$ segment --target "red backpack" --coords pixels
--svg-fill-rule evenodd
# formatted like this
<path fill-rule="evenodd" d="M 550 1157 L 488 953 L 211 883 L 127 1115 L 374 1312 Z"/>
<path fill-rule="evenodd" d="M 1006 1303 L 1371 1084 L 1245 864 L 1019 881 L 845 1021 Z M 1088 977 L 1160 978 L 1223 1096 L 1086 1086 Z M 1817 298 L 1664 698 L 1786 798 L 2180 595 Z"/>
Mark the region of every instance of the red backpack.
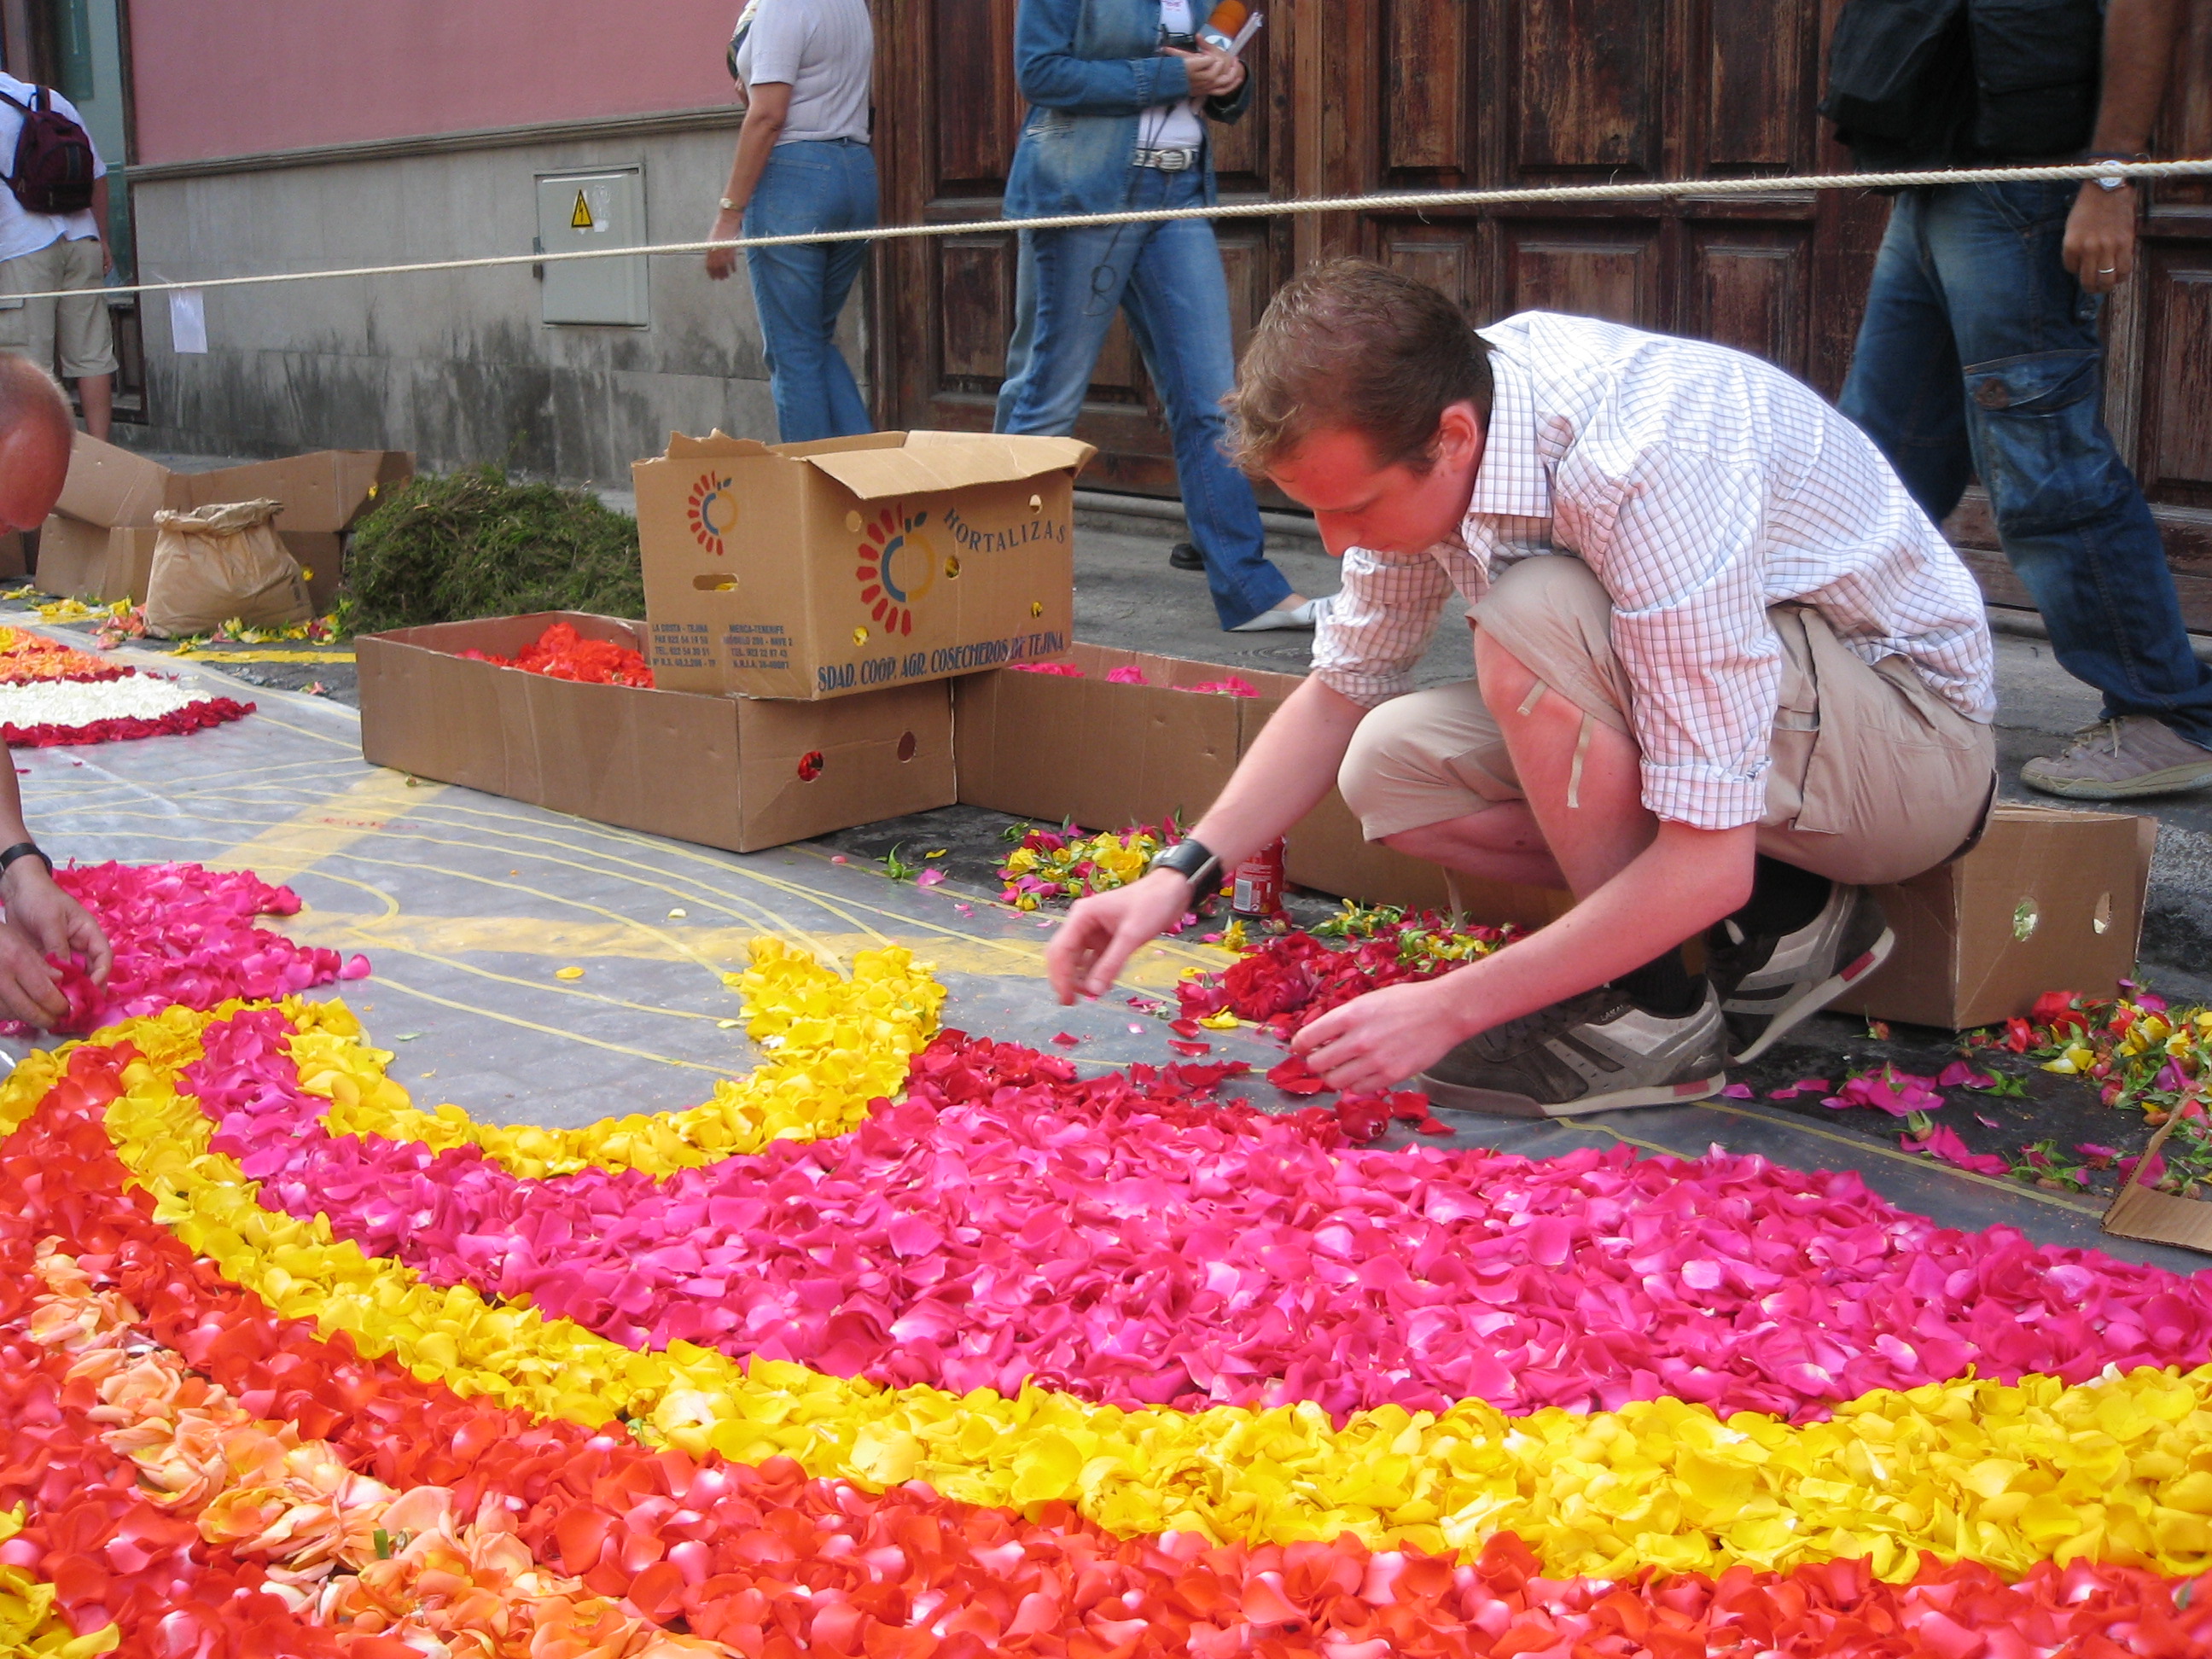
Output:
<path fill-rule="evenodd" d="M 24 112 L 11 173 L 3 177 L 25 210 L 48 215 L 74 213 L 91 206 L 94 180 L 95 155 L 89 137 L 77 123 L 52 108 L 52 94 L 46 88 L 34 88 L 30 106 L 1 92 L 0 99 Z"/>

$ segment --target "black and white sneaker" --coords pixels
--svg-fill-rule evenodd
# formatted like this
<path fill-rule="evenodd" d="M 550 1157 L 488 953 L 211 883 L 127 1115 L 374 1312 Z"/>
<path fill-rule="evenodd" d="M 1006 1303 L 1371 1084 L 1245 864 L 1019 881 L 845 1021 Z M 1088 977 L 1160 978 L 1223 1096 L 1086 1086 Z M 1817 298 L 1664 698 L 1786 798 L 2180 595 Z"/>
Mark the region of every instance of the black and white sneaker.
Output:
<path fill-rule="evenodd" d="M 1725 1085 L 1727 1031 L 1717 996 L 1708 986 L 1699 1006 L 1688 1016 L 1669 1018 L 1648 1012 L 1612 986 L 1605 986 L 1514 1020 L 1462 1044 L 1414 1081 L 1436 1105 L 1506 1116 L 1553 1118 L 1636 1107 L 1690 1103 L 1715 1095 Z"/>
<path fill-rule="evenodd" d="M 1785 935 L 1745 935 L 1733 921 L 1723 921 L 1706 934 L 1706 973 L 1719 994 L 1734 1060 L 1740 1065 L 1757 1059 L 1791 1029 L 1832 1002 L 1888 957 L 1896 940 L 1880 908 L 1864 888 L 1835 883 L 1826 906 L 1812 921 Z"/>

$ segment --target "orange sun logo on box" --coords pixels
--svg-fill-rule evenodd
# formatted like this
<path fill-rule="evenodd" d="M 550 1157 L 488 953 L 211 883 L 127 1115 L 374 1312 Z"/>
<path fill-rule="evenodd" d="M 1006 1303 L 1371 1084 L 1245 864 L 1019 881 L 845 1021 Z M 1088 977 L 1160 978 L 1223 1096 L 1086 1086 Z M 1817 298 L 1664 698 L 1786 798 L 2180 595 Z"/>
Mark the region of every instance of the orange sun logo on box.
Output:
<path fill-rule="evenodd" d="M 868 524 L 857 551 L 860 562 L 856 572 L 861 600 L 887 635 L 911 635 L 915 607 L 933 587 L 941 561 L 923 530 L 928 514 L 907 514 L 902 507 L 887 507 Z"/>
<path fill-rule="evenodd" d="M 690 532 L 702 547 L 717 559 L 726 556 L 726 538 L 736 525 L 737 509 L 732 479 L 709 472 L 701 477 L 692 488 L 686 506 L 686 518 Z"/>

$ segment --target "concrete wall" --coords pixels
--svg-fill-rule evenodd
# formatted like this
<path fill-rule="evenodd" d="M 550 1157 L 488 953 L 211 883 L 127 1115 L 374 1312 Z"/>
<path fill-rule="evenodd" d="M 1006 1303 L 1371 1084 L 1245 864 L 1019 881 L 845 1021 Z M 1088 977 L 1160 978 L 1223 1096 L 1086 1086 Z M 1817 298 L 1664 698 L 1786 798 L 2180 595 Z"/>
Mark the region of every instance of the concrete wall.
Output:
<path fill-rule="evenodd" d="M 123 437 L 136 447 L 202 454 L 273 456 L 323 446 L 408 448 L 434 471 L 493 460 L 529 475 L 628 489 L 630 461 L 663 448 L 669 429 L 775 436 L 750 295 L 743 275 L 713 284 L 695 257 L 653 259 L 649 329 L 544 325 L 529 268 L 208 291 L 206 356 L 175 354 L 167 298 L 149 296 L 145 322 L 151 424 Z M 655 137 L 621 137 L 144 181 L 135 186 L 141 270 L 154 281 L 527 252 L 535 233 L 535 173 L 643 164 L 650 241 L 703 236 L 726 176 L 735 134 L 729 129 Z M 847 356 L 860 370 L 860 287 L 847 313 Z"/>
<path fill-rule="evenodd" d="M 740 4 L 734 0 L 131 0 L 138 161 L 155 164 L 343 143 L 702 106 L 729 101 L 731 90 L 722 57 Z"/>

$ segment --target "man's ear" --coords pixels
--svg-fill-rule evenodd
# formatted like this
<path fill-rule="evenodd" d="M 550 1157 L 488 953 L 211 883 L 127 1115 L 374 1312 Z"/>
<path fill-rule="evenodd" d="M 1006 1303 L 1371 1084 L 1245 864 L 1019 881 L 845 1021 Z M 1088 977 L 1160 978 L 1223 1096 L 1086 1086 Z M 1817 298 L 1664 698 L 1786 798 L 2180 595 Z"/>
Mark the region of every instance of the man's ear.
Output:
<path fill-rule="evenodd" d="M 1440 416 L 1431 453 L 1436 461 L 1452 470 L 1473 469 L 1480 461 L 1486 443 L 1486 424 L 1474 404 L 1464 399 L 1447 405 Z"/>

